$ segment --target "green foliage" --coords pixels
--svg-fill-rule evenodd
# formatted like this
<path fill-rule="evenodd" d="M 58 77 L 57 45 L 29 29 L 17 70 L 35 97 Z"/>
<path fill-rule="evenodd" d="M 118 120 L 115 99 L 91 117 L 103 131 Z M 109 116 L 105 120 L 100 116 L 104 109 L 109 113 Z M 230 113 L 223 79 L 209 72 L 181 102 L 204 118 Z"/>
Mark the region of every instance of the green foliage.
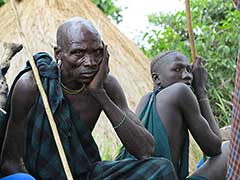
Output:
<path fill-rule="evenodd" d="M 191 0 L 191 10 L 193 29 L 195 36 L 195 44 L 198 56 L 202 56 L 205 60 L 203 65 L 207 68 L 209 75 L 209 94 L 211 106 L 216 117 L 220 121 L 220 127 L 230 123 L 232 94 L 234 88 L 236 64 L 237 50 L 240 45 L 240 35 L 239 31 L 240 23 L 240 14 L 233 6 L 232 1 L 226 0 Z M 143 41 L 139 43 L 140 47 L 147 56 L 151 58 L 163 51 L 170 50 L 178 50 L 190 58 L 191 56 L 190 51 L 190 47 L 188 39 L 186 17 L 185 11 L 181 11 L 174 14 L 153 14 L 149 16 L 149 20 L 150 26 L 146 33 L 144 33 L 142 37 Z"/>
<path fill-rule="evenodd" d="M 5 4 L 5 0 L 0 0 L 0 7 Z"/>
<path fill-rule="evenodd" d="M 114 5 L 113 1 L 111 0 L 91 0 L 92 2 L 96 4 L 99 9 L 104 13 L 110 16 L 111 16 L 111 17 L 116 23 L 120 23 L 122 21 L 122 17 L 121 13 L 122 9 Z"/>

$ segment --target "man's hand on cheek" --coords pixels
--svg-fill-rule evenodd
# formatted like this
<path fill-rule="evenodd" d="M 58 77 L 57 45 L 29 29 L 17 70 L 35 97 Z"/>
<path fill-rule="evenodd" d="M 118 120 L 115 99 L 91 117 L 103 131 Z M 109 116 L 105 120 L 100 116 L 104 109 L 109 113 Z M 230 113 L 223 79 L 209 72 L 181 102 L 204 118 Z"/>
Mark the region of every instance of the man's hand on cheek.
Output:
<path fill-rule="evenodd" d="M 96 91 L 102 89 L 103 89 L 103 84 L 109 72 L 109 54 L 107 50 L 107 45 L 106 47 L 103 43 L 103 57 L 101 63 L 99 64 L 99 68 L 97 72 L 92 80 L 88 86 L 88 90 L 91 92 L 92 91 Z"/>

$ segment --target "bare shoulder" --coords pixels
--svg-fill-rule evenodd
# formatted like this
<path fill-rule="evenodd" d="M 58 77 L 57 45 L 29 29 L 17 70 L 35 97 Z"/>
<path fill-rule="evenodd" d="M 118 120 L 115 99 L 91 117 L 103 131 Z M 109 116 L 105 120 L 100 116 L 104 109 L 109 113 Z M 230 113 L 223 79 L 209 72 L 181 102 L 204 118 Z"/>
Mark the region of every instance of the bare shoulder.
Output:
<path fill-rule="evenodd" d="M 13 101 L 17 103 L 21 103 L 23 105 L 27 104 L 27 105 L 31 106 L 34 102 L 38 93 L 37 87 L 33 76 L 32 71 L 28 71 L 21 76 L 16 83 L 13 91 L 12 100 Z"/>
<path fill-rule="evenodd" d="M 110 74 L 109 74 L 104 82 L 104 87 L 114 86 L 119 85 L 119 83 L 117 79 L 117 78 Z"/>
<path fill-rule="evenodd" d="M 152 92 L 149 92 L 147 93 L 141 98 L 139 103 L 146 103 L 149 99 Z"/>
<path fill-rule="evenodd" d="M 138 116 L 142 111 L 149 99 L 151 94 L 151 92 L 149 92 L 145 94 L 140 100 L 135 111 Z"/>
<path fill-rule="evenodd" d="M 116 92 L 122 91 L 122 88 L 120 84 L 117 79 L 118 78 L 116 78 L 112 75 L 108 75 L 104 83 L 104 87 L 108 94 L 109 92 L 110 94 Z"/>
<path fill-rule="evenodd" d="M 171 85 L 170 86 L 163 90 L 164 92 L 164 90 L 170 93 L 177 93 L 177 95 L 179 95 L 190 94 L 188 93 L 192 94 L 192 91 L 190 87 L 183 83 L 175 83 Z"/>
<path fill-rule="evenodd" d="M 108 75 L 104 83 L 104 88 L 106 91 L 108 95 L 111 99 L 113 101 L 122 109 L 127 109 L 128 107 L 125 95 L 123 90 L 120 84 L 117 79 L 113 76 L 112 75 Z"/>
<path fill-rule="evenodd" d="M 157 97 L 158 98 L 168 98 L 168 99 L 176 102 L 181 101 L 182 101 L 182 99 L 188 100 L 194 98 L 195 98 L 195 96 L 193 92 L 190 87 L 183 83 L 175 83 L 162 90 Z"/>

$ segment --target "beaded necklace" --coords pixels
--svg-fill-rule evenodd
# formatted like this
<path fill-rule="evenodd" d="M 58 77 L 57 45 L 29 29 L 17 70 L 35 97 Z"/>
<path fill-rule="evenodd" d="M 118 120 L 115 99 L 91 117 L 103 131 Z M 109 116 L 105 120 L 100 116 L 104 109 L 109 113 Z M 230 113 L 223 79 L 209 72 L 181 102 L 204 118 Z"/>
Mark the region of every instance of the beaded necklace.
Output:
<path fill-rule="evenodd" d="M 60 66 L 59 69 L 59 81 L 62 88 L 64 92 L 68 93 L 66 94 L 75 95 L 80 93 L 83 92 L 84 88 L 85 90 L 86 85 L 84 84 L 78 89 L 74 90 L 67 88 L 66 85 L 64 85 L 61 79 Z"/>

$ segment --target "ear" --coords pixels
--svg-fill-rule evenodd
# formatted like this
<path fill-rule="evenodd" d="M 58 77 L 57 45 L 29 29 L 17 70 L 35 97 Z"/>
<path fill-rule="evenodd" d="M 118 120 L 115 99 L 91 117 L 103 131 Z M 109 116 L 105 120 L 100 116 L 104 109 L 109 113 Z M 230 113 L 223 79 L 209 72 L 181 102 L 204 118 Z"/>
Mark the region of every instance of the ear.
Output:
<path fill-rule="evenodd" d="M 161 83 L 160 77 L 157 73 L 153 72 L 152 75 L 152 79 L 155 85 L 159 86 Z"/>
<path fill-rule="evenodd" d="M 57 63 L 61 60 L 62 56 L 61 48 L 56 46 L 55 48 L 54 46 L 54 56 L 57 62 Z"/>

